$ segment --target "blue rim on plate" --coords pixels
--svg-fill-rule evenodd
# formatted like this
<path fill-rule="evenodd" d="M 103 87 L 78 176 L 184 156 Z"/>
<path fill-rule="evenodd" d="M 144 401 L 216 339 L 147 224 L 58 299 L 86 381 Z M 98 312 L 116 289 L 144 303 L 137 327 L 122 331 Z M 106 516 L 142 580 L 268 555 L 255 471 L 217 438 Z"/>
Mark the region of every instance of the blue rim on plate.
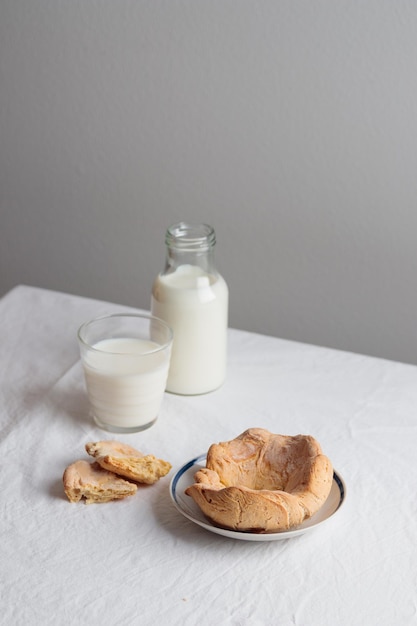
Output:
<path fill-rule="evenodd" d="M 193 499 L 184 493 L 185 489 L 195 482 L 194 475 L 198 469 L 205 467 L 206 459 L 206 454 L 202 454 L 184 464 L 176 473 L 171 481 L 169 490 L 172 501 L 179 512 L 191 521 L 211 532 L 234 539 L 250 541 L 267 541 L 282 540 L 296 537 L 314 529 L 328 520 L 339 510 L 346 498 L 346 485 L 340 474 L 334 471 L 331 491 L 326 501 L 317 513 L 294 529 L 286 531 L 269 533 L 256 533 L 230 530 L 213 525 L 204 515 Z"/>

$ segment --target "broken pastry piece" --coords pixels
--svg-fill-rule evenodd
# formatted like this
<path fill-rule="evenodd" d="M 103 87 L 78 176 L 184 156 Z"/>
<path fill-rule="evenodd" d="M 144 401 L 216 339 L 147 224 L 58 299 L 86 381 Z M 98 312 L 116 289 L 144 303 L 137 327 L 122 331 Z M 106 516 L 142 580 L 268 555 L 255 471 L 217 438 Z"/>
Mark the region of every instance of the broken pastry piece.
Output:
<path fill-rule="evenodd" d="M 96 462 L 91 463 L 84 460 L 80 460 L 66 467 L 63 477 L 64 489 L 66 494 L 70 502 L 78 502 L 84 497 L 86 504 L 108 502 L 112 500 L 122 499 L 135 494 L 138 486 L 123 479 L 111 472 L 104 469 Z"/>
<path fill-rule="evenodd" d="M 95 458 L 98 464 L 102 467 L 114 473 L 139 483 L 149 484 L 153 484 L 166 475 L 170 470 L 172 466 L 169 462 L 159 459 L 152 455 L 144 455 L 131 446 L 115 441 L 88 442 L 85 447 L 88 454 Z"/>
<path fill-rule="evenodd" d="M 216 525 L 228 529 L 263 533 L 284 531 L 296 527 L 319 510 L 329 495 L 333 478 L 333 469 L 330 460 L 324 455 L 318 442 L 309 435 L 286 436 L 275 434 L 260 428 L 252 428 L 230 441 L 211 445 L 207 454 L 206 467 L 199 470 L 194 477 L 196 482 L 186 489 L 185 493 L 193 498 L 204 514 Z"/>

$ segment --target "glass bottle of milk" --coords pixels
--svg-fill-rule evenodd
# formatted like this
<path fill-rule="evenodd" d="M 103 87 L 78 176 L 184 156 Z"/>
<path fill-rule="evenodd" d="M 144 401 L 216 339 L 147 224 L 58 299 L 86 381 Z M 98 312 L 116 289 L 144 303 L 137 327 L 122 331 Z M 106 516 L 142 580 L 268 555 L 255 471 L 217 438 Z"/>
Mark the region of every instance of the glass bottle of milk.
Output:
<path fill-rule="evenodd" d="M 214 261 L 215 231 L 211 226 L 204 224 L 190 224 L 182 222 L 168 228 L 165 241 L 167 247 L 165 269 L 155 279 L 152 290 L 151 306 L 152 314 L 164 320 L 174 330 L 174 336 L 169 373 L 166 390 L 173 393 L 188 395 L 200 394 L 212 391 L 221 386 L 224 381 L 226 373 L 228 311 L 228 288 L 225 281 L 215 268 Z"/>

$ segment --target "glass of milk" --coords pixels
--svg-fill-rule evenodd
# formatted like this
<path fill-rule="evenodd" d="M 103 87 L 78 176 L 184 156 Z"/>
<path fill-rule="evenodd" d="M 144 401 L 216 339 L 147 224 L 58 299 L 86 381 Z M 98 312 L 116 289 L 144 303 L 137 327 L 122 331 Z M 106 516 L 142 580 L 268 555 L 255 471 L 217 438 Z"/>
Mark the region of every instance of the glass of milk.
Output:
<path fill-rule="evenodd" d="M 173 335 L 171 328 L 163 321 L 151 315 L 130 313 L 117 313 L 89 320 L 81 326 L 78 332 L 78 339 L 92 416 L 98 426 L 108 431 L 118 433 L 131 433 L 143 430 L 154 424 L 158 416 L 162 403 L 168 375 Z"/>

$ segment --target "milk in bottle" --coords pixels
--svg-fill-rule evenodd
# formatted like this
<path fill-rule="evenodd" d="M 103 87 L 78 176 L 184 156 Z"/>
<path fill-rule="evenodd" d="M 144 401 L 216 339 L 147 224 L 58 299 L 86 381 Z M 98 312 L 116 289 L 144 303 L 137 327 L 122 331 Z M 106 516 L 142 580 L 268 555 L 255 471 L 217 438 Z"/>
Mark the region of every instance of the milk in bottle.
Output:
<path fill-rule="evenodd" d="M 215 243 L 215 233 L 213 227 L 203 224 L 194 225 L 183 223 L 172 225 L 166 232 L 167 253 L 165 270 L 157 276 L 153 285 L 151 303 L 152 314 L 164 320 L 174 330 L 174 335 L 168 379 L 166 389 L 171 392 L 188 395 L 206 393 L 221 386 L 226 376 L 228 307 L 228 288 L 225 281 L 214 267 L 213 250 Z"/>

